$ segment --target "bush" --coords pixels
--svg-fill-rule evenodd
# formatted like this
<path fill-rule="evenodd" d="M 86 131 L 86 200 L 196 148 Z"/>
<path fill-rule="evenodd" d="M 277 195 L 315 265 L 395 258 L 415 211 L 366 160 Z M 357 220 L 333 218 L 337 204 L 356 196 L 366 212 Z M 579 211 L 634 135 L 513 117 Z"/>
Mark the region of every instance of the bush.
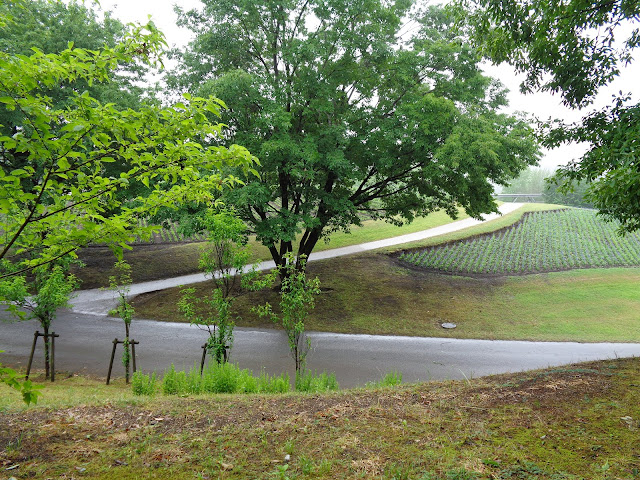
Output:
<path fill-rule="evenodd" d="M 340 389 L 334 373 L 329 375 L 325 372 L 319 375 L 314 372 L 304 371 L 301 373 L 296 375 L 296 383 L 295 381 L 296 391 L 300 392 L 315 393 L 331 391 Z"/>
<path fill-rule="evenodd" d="M 132 390 L 134 395 L 145 395 L 150 396 L 155 394 L 157 387 L 157 380 L 155 372 L 150 375 L 146 375 L 139 371 L 133 373 L 132 380 Z"/>

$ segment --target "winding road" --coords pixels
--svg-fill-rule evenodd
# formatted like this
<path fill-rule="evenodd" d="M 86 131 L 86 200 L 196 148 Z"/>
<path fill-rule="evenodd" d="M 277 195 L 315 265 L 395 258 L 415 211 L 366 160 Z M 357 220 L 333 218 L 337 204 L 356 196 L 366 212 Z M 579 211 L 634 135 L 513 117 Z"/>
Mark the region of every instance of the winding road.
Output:
<path fill-rule="evenodd" d="M 353 387 L 377 380 L 390 371 L 401 372 L 405 382 L 423 381 L 435 379 L 457 379 L 555 366 L 583 361 L 640 355 L 640 344 L 634 344 L 496 341 L 337 334 L 310 332 L 312 349 L 308 357 L 308 366 L 311 370 L 334 372 L 341 387 Z M 106 313 L 114 306 L 113 291 L 85 290 L 77 293 L 72 310 L 60 310 L 53 329 L 61 336 L 56 341 L 56 371 L 106 376 L 113 338 L 123 336 L 122 320 L 108 317 Z M 132 327 L 133 335 L 140 343 L 136 353 L 139 367 L 146 372 L 162 372 L 172 363 L 178 368 L 189 368 L 199 361 L 206 333 L 186 324 L 136 319 Z M 236 328 L 231 360 L 258 373 L 263 369 L 271 375 L 286 371 L 293 376 L 293 360 L 289 357 L 286 337 L 282 331 Z M 0 323 L 0 347 L 5 350 L 0 359 L 10 366 L 25 366 L 37 321 Z M 466 219 L 425 231 L 375 242 L 316 253 L 311 256 L 310 261 L 340 256 L 413 241 L 465 228 L 480 222 L 472 219 Z M 202 274 L 132 285 L 132 295 L 205 280 Z M 522 204 L 503 204 L 500 212 L 505 213 L 517 209 Z M 117 376 L 122 376 L 122 366 L 117 364 L 114 371 Z M 36 368 L 42 367 L 41 353 L 34 363 Z M 9 319 L 8 314 L 0 311 L 0 319 Z M 261 268 L 273 268 L 267 261 Z"/>

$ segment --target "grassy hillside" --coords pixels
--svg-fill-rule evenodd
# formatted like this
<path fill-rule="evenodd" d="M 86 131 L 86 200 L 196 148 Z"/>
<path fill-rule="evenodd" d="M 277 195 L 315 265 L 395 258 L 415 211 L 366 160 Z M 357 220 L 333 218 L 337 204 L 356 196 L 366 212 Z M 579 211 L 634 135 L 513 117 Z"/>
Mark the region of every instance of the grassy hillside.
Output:
<path fill-rule="evenodd" d="M 469 278 L 407 269 L 392 257 L 376 254 L 363 254 L 308 264 L 309 275 L 319 277 L 323 290 L 306 325 L 308 330 L 351 333 L 469 338 L 568 341 L 638 341 L 640 337 L 638 314 L 640 310 L 640 268 L 580 270 L 517 277 Z M 184 321 L 177 311 L 180 289 L 173 288 L 137 296 L 133 302 L 137 317 L 170 321 Z M 278 303 L 278 293 L 271 290 L 242 294 L 235 302 L 238 326 L 268 328 L 274 325 L 258 318 L 250 308 L 267 301 L 273 305 Z M 207 282 L 193 285 L 198 296 L 210 294 L 211 284 Z M 445 322 L 457 323 L 457 329 L 447 331 L 440 326 Z"/>
<path fill-rule="evenodd" d="M 324 290 L 307 324 L 307 329 L 345 333 L 390 334 L 465 338 L 592 341 L 638 341 L 640 337 L 640 323 L 637 319 L 640 302 L 637 287 L 640 282 L 640 268 L 582 270 L 512 277 L 479 277 L 473 278 L 433 273 L 422 269 L 407 268 L 393 256 L 376 253 L 368 253 L 308 264 L 309 274 L 318 277 Z M 175 307 L 180 297 L 180 288 L 140 295 L 133 301 L 138 317 L 172 321 L 183 321 Z M 277 303 L 277 292 L 264 291 L 242 295 L 236 302 L 239 326 L 267 328 L 273 326 L 261 320 L 251 311 L 251 307 L 266 302 Z M 523 216 L 523 210 L 464 231 L 418 242 L 421 247 L 498 230 L 518 221 Z M 207 283 L 195 285 L 198 295 L 207 295 L 212 287 Z M 456 330 L 445 330 L 440 325 L 446 322 L 458 324 Z M 394 248 L 415 248 L 414 244 Z M 532 204 L 529 209 L 546 208 Z"/>
<path fill-rule="evenodd" d="M 587 479 L 591 480 L 638 479 L 640 470 L 638 453 L 640 360 L 624 359 L 459 382 L 436 382 L 383 389 L 338 392 L 325 395 L 268 395 L 135 398 L 121 383 L 107 387 L 90 380 L 74 377 L 45 386 L 45 397 L 57 408 L 28 408 L 6 404 L 7 388 L 0 385 L 0 461 L 5 477 L 26 478 L 127 479 L 339 479 L 476 480 L 503 479 L 536 480 Z"/>

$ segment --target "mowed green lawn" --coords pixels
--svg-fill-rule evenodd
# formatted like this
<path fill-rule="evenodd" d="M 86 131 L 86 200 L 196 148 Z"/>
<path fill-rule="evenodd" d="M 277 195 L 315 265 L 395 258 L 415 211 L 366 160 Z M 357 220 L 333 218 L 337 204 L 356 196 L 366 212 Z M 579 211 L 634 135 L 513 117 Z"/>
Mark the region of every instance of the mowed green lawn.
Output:
<path fill-rule="evenodd" d="M 468 312 L 462 328 L 466 325 L 475 332 L 472 336 L 488 338 L 508 338 L 501 330 L 512 331 L 514 338 L 537 340 L 568 340 L 594 342 L 603 341 L 640 342 L 640 268 L 614 268 L 581 270 L 508 278 L 501 287 L 493 289 L 485 305 L 479 306 L 476 312 Z"/>

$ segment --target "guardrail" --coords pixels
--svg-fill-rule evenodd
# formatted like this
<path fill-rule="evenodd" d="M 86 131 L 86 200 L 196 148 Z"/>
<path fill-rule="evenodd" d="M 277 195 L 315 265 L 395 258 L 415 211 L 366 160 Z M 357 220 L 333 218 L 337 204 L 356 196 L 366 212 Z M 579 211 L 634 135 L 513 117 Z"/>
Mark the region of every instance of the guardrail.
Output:
<path fill-rule="evenodd" d="M 518 202 L 539 203 L 543 203 L 543 194 L 494 194 L 494 198 L 498 200 L 509 201 L 514 203 Z"/>

